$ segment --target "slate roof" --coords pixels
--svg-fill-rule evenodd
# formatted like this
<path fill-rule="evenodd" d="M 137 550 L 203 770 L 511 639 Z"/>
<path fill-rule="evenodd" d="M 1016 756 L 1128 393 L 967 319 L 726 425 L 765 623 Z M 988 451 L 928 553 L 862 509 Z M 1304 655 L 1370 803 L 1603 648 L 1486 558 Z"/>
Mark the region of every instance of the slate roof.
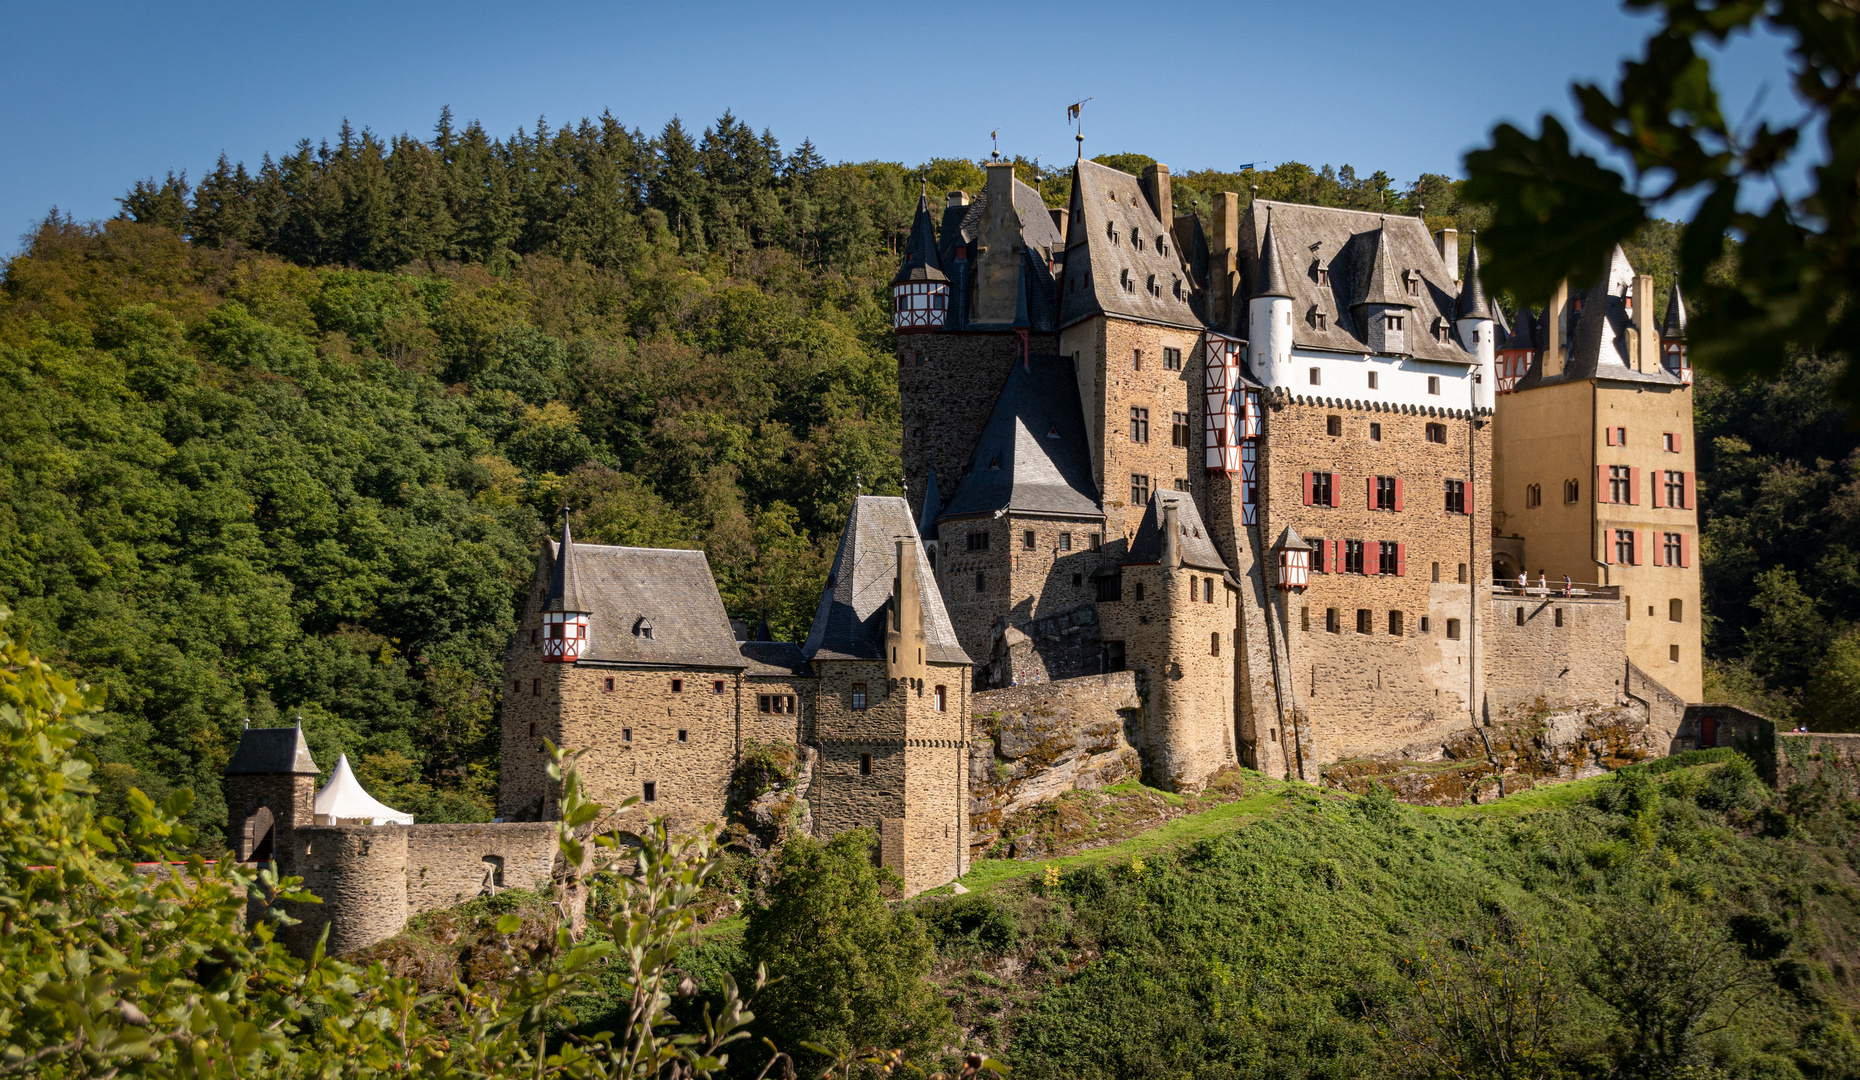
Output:
<path fill-rule="evenodd" d="M 1265 236 L 1263 241 L 1257 290 L 1254 297 L 1290 297 L 1289 287 L 1286 282 L 1284 272 L 1284 260 L 1278 249 L 1276 237 L 1271 224 L 1269 211 Z"/>
<path fill-rule="evenodd" d="M 581 657 L 582 663 L 677 667 L 741 668 L 745 665 L 704 552 L 697 550 L 659 549 L 573 543 L 568 561 L 558 557 L 564 545 L 550 540 L 548 556 L 557 567 L 565 561 L 574 566 L 583 611 L 589 612 L 588 644 Z M 653 633 L 649 639 L 643 631 L 648 622 Z"/>
<path fill-rule="evenodd" d="M 1560 375 L 1545 376 L 1543 350 L 1548 347 L 1550 314 L 1544 317 L 1536 343 L 1537 351 L 1529 370 L 1515 389 L 1524 390 L 1539 386 L 1601 378 L 1654 385 L 1679 386 L 1684 382 L 1658 365 L 1650 372 L 1633 369 L 1627 349 L 1627 329 L 1632 323 L 1627 310 L 1627 299 L 1636 274 L 1619 245 L 1613 251 L 1601 281 L 1581 294 L 1582 304 L 1570 336 L 1571 349 Z"/>
<path fill-rule="evenodd" d="M 1294 345 L 1305 348 L 1359 354 L 1371 351 L 1355 306 L 1388 291 L 1387 281 L 1393 278 L 1394 302 L 1412 306 L 1412 329 L 1406 334 L 1408 352 L 1418 359 L 1471 364 L 1476 358 L 1462 347 L 1456 335 L 1441 343 L 1429 333 L 1438 318 L 1452 324 L 1458 300 L 1457 268 L 1450 274 L 1423 222 L 1417 218 L 1254 199 L 1240 224 L 1241 295 L 1251 296 L 1261 278 L 1261 253 L 1268 209 L 1293 304 Z M 1402 273 L 1413 272 L 1420 276 L 1419 297 L 1407 297 Z M 1309 313 L 1314 309 L 1328 316 L 1324 330 L 1315 327 Z M 1319 285 L 1316 269 L 1321 265 L 1328 270 L 1328 284 Z"/>
<path fill-rule="evenodd" d="M 1479 252 L 1475 232 L 1470 237 L 1471 247 L 1467 272 L 1461 287 L 1456 317 L 1485 319 L 1494 317 L 1483 290 Z"/>
<path fill-rule="evenodd" d="M 1687 313 L 1679 283 L 1675 278 L 1672 284 L 1668 307 L 1662 322 L 1662 338 L 1683 340 L 1686 335 Z"/>
<path fill-rule="evenodd" d="M 566 558 L 555 559 L 552 566 L 550 584 L 543 608 L 543 612 L 589 612 L 581 591 L 575 551 L 568 520 L 568 508 L 564 506 L 562 540 L 553 550 L 569 552 Z"/>
<path fill-rule="evenodd" d="M 933 225 L 926 193 L 921 193 L 909 240 L 906 246 L 904 259 L 897 274 L 892 281 L 893 286 L 915 282 L 948 282 L 948 277 L 941 268 Z"/>
<path fill-rule="evenodd" d="M 1065 247 L 1065 241 L 1038 191 L 1016 178 L 1013 185 L 1015 211 L 1020 221 L 1024 247 L 1037 252 L 1042 261 L 1047 260 Z M 989 194 L 984 188 L 967 207 L 946 207 L 938 253 L 943 267 L 954 262 L 956 245 L 961 244 L 970 247 L 969 259 L 973 261 L 973 246 L 979 233 Z"/>
<path fill-rule="evenodd" d="M 1087 517 L 1103 516 L 1092 473 L 1090 449 L 1070 359 L 1048 355 L 1033 355 L 1027 364 L 1013 364 L 993 411 L 973 451 L 969 466 L 938 520 L 994 513 L 1000 510 Z"/>
<path fill-rule="evenodd" d="M 1225 571 L 1229 569 L 1212 540 L 1210 533 L 1189 493 L 1170 490 L 1158 490 L 1153 492 L 1144 517 L 1130 545 L 1129 553 L 1121 563 L 1126 566 L 1158 564 L 1162 557 L 1162 507 L 1172 504 L 1176 509 L 1178 533 L 1178 550 L 1184 566 L 1213 571 Z"/>
<path fill-rule="evenodd" d="M 1063 327 L 1095 315 L 1104 314 L 1200 330 L 1205 325 L 1193 303 L 1196 286 L 1187 258 L 1172 234 L 1173 220 L 1167 229 L 1150 207 L 1136 176 L 1083 159 L 1076 162 L 1060 295 L 1058 326 Z M 1160 236 L 1169 239 L 1166 253 L 1158 253 L 1156 241 Z M 1154 292 L 1148 287 L 1153 276 L 1157 286 Z M 1141 238 L 1141 249 L 1132 239 Z M 1131 285 L 1123 285 L 1127 273 Z M 1175 286 L 1181 284 L 1179 299 Z"/>
<path fill-rule="evenodd" d="M 748 665 L 744 672 L 746 676 L 813 677 L 801 646 L 788 642 L 756 641 L 739 642 L 742 657 Z"/>
<path fill-rule="evenodd" d="M 245 728 L 234 754 L 224 770 L 224 775 L 316 775 L 321 772 L 314 762 L 299 726 L 284 728 Z"/>
<path fill-rule="evenodd" d="M 905 499 L 894 496 L 858 496 L 853 503 L 831 571 L 802 652 L 807 660 L 884 659 L 885 618 L 896 572 L 894 543 L 899 538 L 908 538 L 905 557 L 914 559 L 926 642 L 927 662 L 966 664 L 973 662 L 959 645 Z"/>
<path fill-rule="evenodd" d="M 1539 347 L 1536 341 L 1536 322 L 1532 311 L 1527 307 L 1521 307 L 1516 317 L 1516 324 L 1509 335 L 1499 347 L 1501 351 L 1532 350 Z"/>
<path fill-rule="evenodd" d="M 937 539 L 936 522 L 942 511 L 942 503 L 934 467 L 928 469 L 925 491 L 918 519 L 918 524 L 922 538 L 926 541 Z"/>

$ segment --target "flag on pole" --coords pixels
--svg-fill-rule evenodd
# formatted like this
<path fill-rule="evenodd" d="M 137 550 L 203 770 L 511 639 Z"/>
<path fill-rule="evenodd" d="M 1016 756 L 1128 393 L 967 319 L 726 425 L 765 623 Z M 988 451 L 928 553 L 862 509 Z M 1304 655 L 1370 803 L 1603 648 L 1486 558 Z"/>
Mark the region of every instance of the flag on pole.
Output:
<path fill-rule="evenodd" d="M 1067 116 L 1069 124 L 1080 116 L 1082 102 L 1076 103 L 1069 106 L 1067 112 Z"/>

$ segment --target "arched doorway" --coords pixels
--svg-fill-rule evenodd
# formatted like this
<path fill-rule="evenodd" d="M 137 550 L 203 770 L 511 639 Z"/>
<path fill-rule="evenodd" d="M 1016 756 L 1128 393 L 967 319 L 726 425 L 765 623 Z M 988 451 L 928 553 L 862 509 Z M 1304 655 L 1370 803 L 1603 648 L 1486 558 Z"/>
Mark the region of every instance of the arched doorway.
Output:
<path fill-rule="evenodd" d="M 266 862 L 275 859 L 274 847 L 275 823 L 274 816 L 268 807 L 259 807 L 244 822 L 240 845 L 240 861 Z"/>

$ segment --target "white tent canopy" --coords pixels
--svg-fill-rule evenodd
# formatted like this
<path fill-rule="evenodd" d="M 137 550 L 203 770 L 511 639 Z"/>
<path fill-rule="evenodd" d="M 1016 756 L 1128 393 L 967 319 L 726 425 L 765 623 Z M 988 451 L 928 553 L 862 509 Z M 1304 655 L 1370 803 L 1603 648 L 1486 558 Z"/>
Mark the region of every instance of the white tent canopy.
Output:
<path fill-rule="evenodd" d="M 413 824 L 413 815 L 391 809 L 367 793 L 353 773 L 345 753 L 339 759 L 329 782 L 317 795 L 314 802 L 314 824 L 319 825 L 354 825 Z"/>

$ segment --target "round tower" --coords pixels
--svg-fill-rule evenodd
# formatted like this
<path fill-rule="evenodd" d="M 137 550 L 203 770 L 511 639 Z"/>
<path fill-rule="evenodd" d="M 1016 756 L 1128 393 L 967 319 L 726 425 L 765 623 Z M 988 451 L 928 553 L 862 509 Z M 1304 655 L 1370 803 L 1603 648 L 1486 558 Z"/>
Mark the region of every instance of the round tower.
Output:
<path fill-rule="evenodd" d="M 300 956 L 308 955 L 326 925 L 329 930 L 326 952 L 334 957 L 358 951 L 401 932 L 408 913 L 408 827 L 394 824 L 323 826 L 300 829 L 293 834 L 293 862 L 306 890 L 322 900 L 322 904 L 292 904 L 290 914 L 301 922 L 285 929 L 285 944 Z"/>
<path fill-rule="evenodd" d="M 1255 379 L 1270 389 L 1289 386 L 1291 375 L 1289 359 L 1293 341 L 1293 302 L 1284 273 L 1284 262 L 1278 250 L 1268 207 L 1267 221 L 1257 276 L 1258 286 L 1248 303 L 1248 334 L 1250 341 L 1250 365 Z"/>
<path fill-rule="evenodd" d="M 581 596 L 568 517 L 569 507 L 562 507 L 563 518 L 562 538 L 553 569 L 547 600 L 542 611 L 542 658 L 545 662 L 575 663 L 588 646 L 589 611 Z"/>
<path fill-rule="evenodd" d="M 1473 405 L 1476 411 L 1490 412 L 1494 407 L 1497 384 L 1495 365 L 1496 345 L 1496 325 L 1484 293 L 1481 279 L 1479 250 L 1476 231 L 1470 234 L 1471 245 L 1468 270 L 1460 291 L 1455 327 L 1462 345 L 1474 357 Z"/>

